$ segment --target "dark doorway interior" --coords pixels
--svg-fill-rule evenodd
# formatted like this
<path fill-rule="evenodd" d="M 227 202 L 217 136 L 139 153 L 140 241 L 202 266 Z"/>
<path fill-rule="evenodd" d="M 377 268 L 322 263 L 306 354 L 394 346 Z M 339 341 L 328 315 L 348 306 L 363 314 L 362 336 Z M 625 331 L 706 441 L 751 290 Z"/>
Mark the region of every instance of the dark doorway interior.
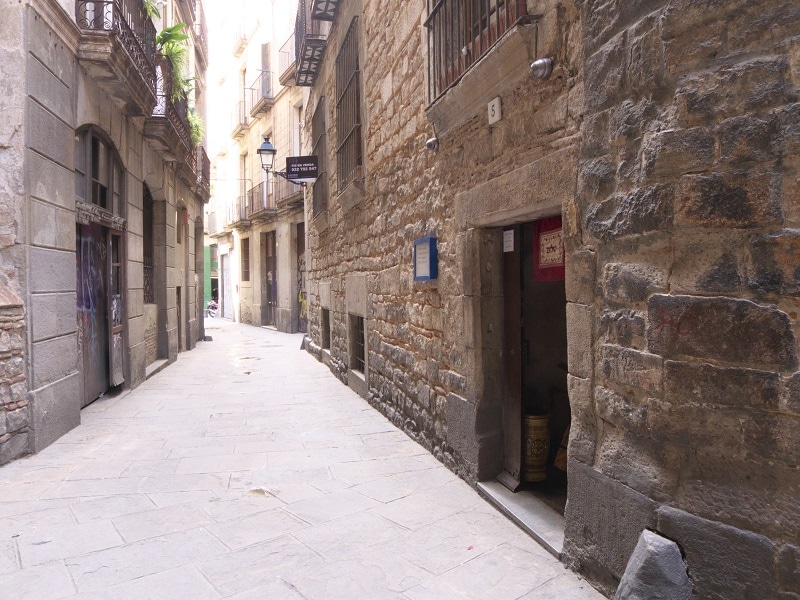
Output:
<path fill-rule="evenodd" d="M 548 416 L 550 439 L 545 481 L 535 483 L 525 483 L 525 487 L 534 491 L 546 503 L 563 514 L 566 502 L 567 488 L 566 471 L 557 468 L 555 458 L 570 423 L 570 410 L 567 386 L 567 345 L 565 284 L 563 279 L 556 281 L 538 281 L 534 274 L 534 228 L 532 223 L 521 226 L 521 252 L 522 359 L 523 414 L 543 414 Z"/>
<path fill-rule="evenodd" d="M 277 271 L 276 248 L 276 235 L 275 231 L 261 233 L 262 262 L 264 270 L 262 277 L 262 297 L 261 301 L 262 311 L 261 326 L 276 326 L 277 299 Z"/>
<path fill-rule="evenodd" d="M 563 276 L 554 281 L 543 281 L 534 269 L 534 252 L 539 250 L 533 222 L 506 228 L 513 240 L 513 252 L 508 244 L 504 253 L 504 282 L 506 389 L 503 407 L 505 471 L 498 479 L 513 491 L 530 490 L 555 510 L 563 514 L 567 495 L 566 471 L 562 469 L 570 418 L 567 377 L 566 297 Z M 536 481 L 526 474 L 526 447 L 532 443 L 525 424 L 527 415 L 546 417 L 546 430 L 550 433 L 544 480 Z M 562 440 L 564 447 L 558 458 Z"/>

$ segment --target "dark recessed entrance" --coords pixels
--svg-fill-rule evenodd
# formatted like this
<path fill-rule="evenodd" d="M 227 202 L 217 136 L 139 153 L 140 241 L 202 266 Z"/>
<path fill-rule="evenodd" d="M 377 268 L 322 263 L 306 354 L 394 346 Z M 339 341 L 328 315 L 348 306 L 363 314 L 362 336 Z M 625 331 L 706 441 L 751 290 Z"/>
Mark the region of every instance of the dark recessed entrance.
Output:
<path fill-rule="evenodd" d="M 504 284 L 506 388 L 503 403 L 504 471 L 498 479 L 512 491 L 529 490 L 549 506 L 563 515 L 567 495 L 566 450 L 570 420 L 570 409 L 567 388 L 567 356 L 566 301 L 564 278 L 564 257 L 560 216 L 504 228 Z"/>

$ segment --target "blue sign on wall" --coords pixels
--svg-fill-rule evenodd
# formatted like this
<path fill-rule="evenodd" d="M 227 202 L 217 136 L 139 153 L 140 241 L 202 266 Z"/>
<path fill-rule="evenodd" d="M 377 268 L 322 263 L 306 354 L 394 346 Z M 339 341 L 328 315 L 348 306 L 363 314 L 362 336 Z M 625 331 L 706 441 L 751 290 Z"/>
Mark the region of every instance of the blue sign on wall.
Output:
<path fill-rule="evenodd" d="M 437 241 L 437 237 L 424 237 L 414 241 L 414 281 L 425 281 L 438 278 L 438 262 Z"/>

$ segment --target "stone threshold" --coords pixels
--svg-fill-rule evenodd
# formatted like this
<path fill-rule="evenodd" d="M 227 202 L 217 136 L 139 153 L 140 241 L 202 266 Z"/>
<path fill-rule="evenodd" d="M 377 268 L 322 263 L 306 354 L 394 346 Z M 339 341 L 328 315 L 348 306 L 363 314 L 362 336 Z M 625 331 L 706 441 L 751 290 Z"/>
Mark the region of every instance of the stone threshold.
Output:
<path fill-rule="evenodd" d="M 559 559 L 563 548 L 565 522 L 564 517 L 536 497 L 532 492 L 522 491 L 514 493 L 497 481 L 486 481 L 476 483 L 479 493 L 532 537 L 554 556 Z"/>
<path fill-rule="evenodd" d="M 165 368 L 168 364 L 168 359 L 159 359 L 152 363 L 146 367 L 146 379 L 150 378 Z"/>

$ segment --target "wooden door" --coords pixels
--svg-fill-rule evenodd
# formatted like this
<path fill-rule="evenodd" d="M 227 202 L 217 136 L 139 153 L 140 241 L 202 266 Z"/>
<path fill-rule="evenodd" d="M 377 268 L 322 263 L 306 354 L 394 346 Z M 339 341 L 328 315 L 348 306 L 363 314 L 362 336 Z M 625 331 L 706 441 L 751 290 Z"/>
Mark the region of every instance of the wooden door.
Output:
<path fill-rule="evenodd" d="M 521 481 L 522 445 L 522 317 L 521 258 L 521 226 L 506 227 L 505 236 L 509 230 L 513 236 L 513 251 L 504 251 L 503 257 L 504 281 L 504 356 L 506 376 L 505 381 L 505 391 L 502 409 L 504 449 L 504 470 L 498 478 L 500 482 L 513 491 L 518 489 Z"/>
<path fill-rule="evenodd" d="M 277 304 L 277 271 L 276 248 L 276 231 L 271 231 L 263 234 L 262 238 L 264 250 L 264 269 L 262 285 L 262 325 L 275 326 L 276 322 Z"/>
<path fill-rule="evenodd" d="M 77 268 L 77 287 L 78 349 L 83 381 L 83 395 L 81 405 L 86 406 L 106 391 L 109 386 L 109 332 L 107 284 L 107 234 L 102 226 L 95 224 L 78 224 L 77 229 L 77 246 L 76 250 Z"/>

